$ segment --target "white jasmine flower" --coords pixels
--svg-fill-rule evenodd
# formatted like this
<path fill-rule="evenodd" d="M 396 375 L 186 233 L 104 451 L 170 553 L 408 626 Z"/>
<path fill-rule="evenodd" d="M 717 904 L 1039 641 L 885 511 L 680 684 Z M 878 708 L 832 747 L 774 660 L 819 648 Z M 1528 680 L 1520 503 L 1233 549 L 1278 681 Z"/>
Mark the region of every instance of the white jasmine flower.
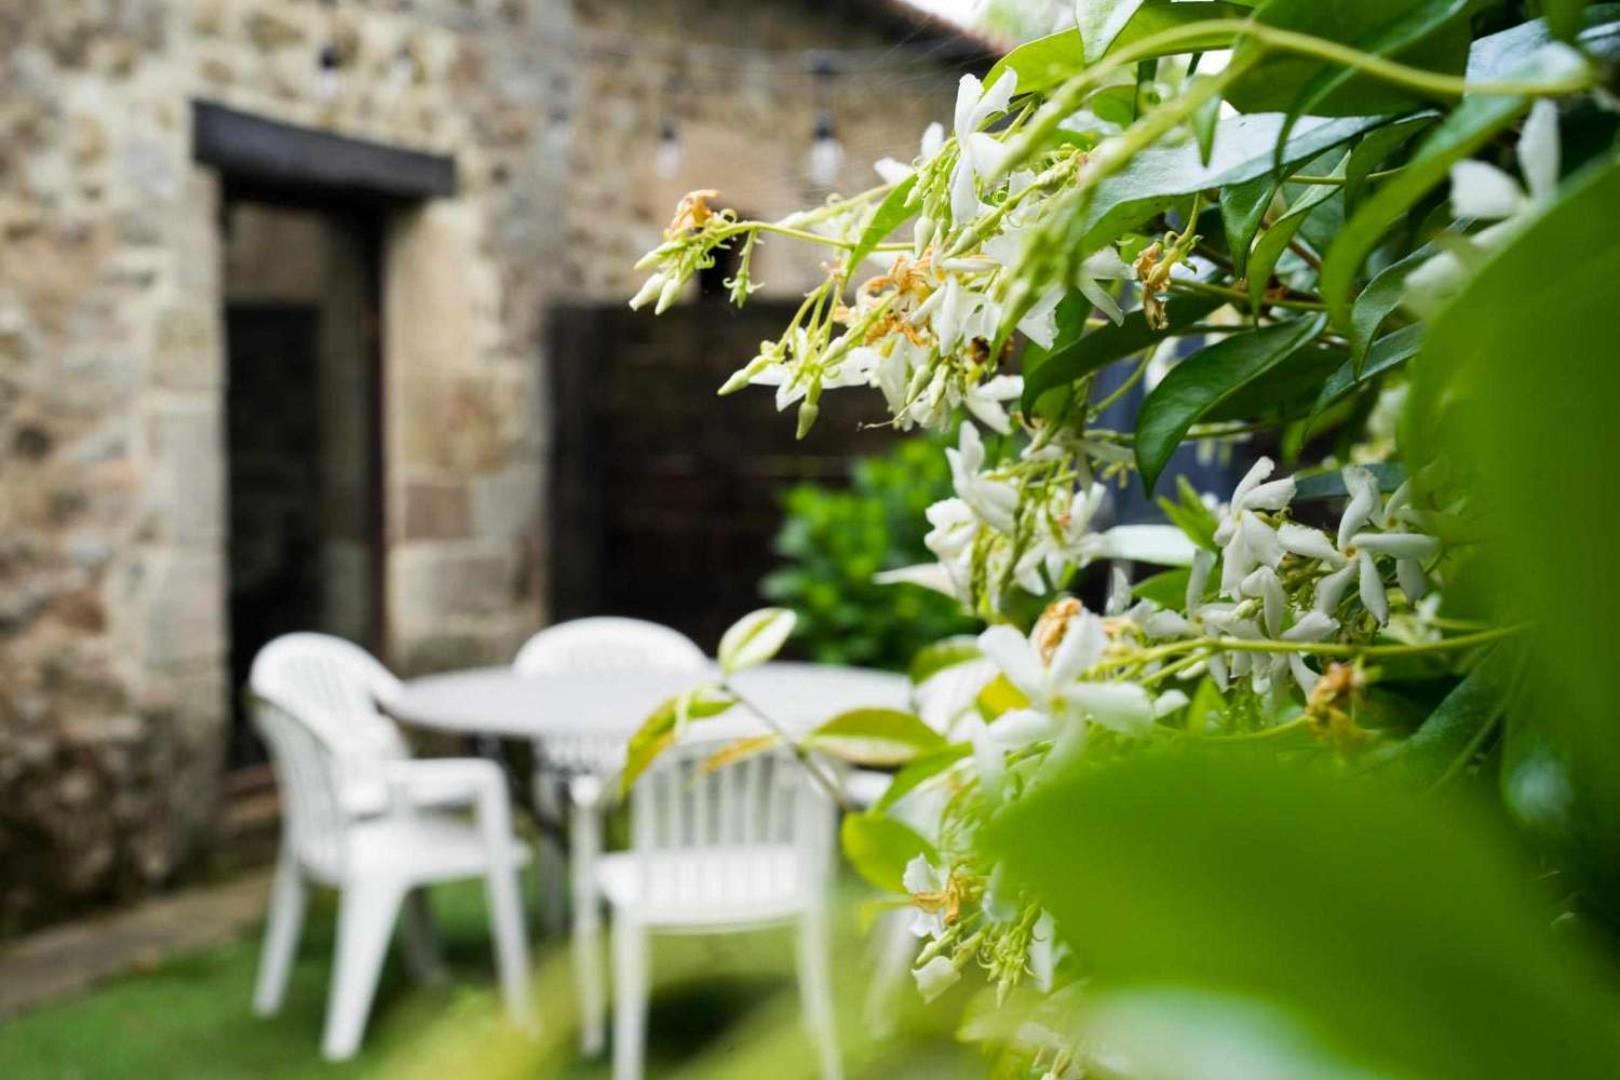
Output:
<path fill-rule="evenodd" d="M 1132 280 L 1135 276 L 1134 270 L 1122 260 L 1113 245 L 1108 245 L 1084 259 L 1076 275 L 1076 287 L 1093 305 L 1116 324 L 1123 323 L 1123 313 L 1114 296 L 1098 283 L 1103 280 Z"/>
<path fill-rule="evenodd" d="M 915 937 L 933 940 L 942 936 L 945 930 L 944 905 L 933 902 L 933 898 L 944 895 L 948 884 L 948 875 L 931 864 L 925 856 L 919 854 L 909 861 L 903 872 L 902 885 L 914 898 L 910 928 Z M 915 902 L 920 896 L 924 902 Z"/>
<path fill-rule="evenodd" d="M 1066 947 L 1056 942 L 1054 919 L 1043 909 L 1032 929 L 1028 957 L 1028 966 L 1036 989 L 1044 994 L 1051 990 L 1055 967 L 1067 952 Z"/>
<path fill-rule="evenodd" d="M 1058 305 L 1065 294 L 1060 285 L 1048 288 L 1017 324 L 1017 329 L 1041 348 L 1050 350 L 1054 343 L 1057 331 L 1055 313 Z"/>
<path fill-rule="evenodd" d="M 1406 306 L 1419 315 L 1433 315 L 1461 290 L 1472 266 L 1481 256 L 1504 245 L 1508 239 L 1555 200 L 1561 164 L 1557 105 L 1544 98 L 1532 106 L 1515 151 L 1526 186 L 1492 164 L 1471 159 L 1456 163 L 1451 169 L 1451 205 L 1457 217 L 1498 222 L 1468 237 L 1453 237 L 1453 249 L 1438 253 L 1408 275 L 1404 282 Z"/>
<path fill-rule="evenodd" d="M 1256 515 L 1257 511 L 1277 512 L 1286 508 L 1293 498 L 1295 487 L 1292 477 L 1266 482 L 1276 466 L 1268 456 L 1255 463 L 1234 490 L 1229 506 L 1216 531 L 1215 541 L 1222 546 L 1223 568 L 1220 591 L 1224 596 L 1237 597 L 1242 583 L 1257 566 L 1276 567 L 1285 553 L 1275 530 Z"/>
<path fill-rule="evenodd" d="M 960 79 L 954 117 L 954 131 L 958 142 L 959 158 L 951 178 L 951 206 L 953 218 L 959 225 L 978 215 L 980 208 L 976 179 L 994 173 L 1005 158 L 1006 150 L 1002 143 L 978 129 L 990 118 L 1007 108 L 1016 90 L 1017 73 L 1010 68 L 987 90 L 973 74 L 965 75 Z"/>
<path fill-rule="evenodd" d="M 1052 737 L 1054 730 L 1052 717 L 1030 708 L 1008 712 L 981 726 L 970 736 L 974 759 L 984 789 L 993 801 L 999 801 L 1004 792 L 1005 753 Z"/>
<path fill-rule="evenodd" d="M 936 956 L 912 972 L 919 991 L 925 1002 L 932 1002 L 960 980 L 960 973 L 952 961 L 944 956 Z"/>
<path fill-rule="evenodd" d="M 1019 399 L 1023 391 L 1023 380 L 1021 376 L 998 375 L 981 384 L 970 387 L 964 397 L 964 404 L 970 413 L 987 427 L 1003 435 L 1009 434 L 1011 430 L 1010 420 L 1002 402 Z"/>
<path fill-rule="evenodd" d="M 980 648 L 1029 700 L 1032 709 L 1057 719 L 1082 718 L 1124 734 L 1142 734 L 1153 724 L 1153 703 L 1143 688 L 1133 683 L 1080 682 L 1080 676 L 1100 661 L 1109 643 L 1100 618 L 1093 613 L 1083 612 L 1067 620 L 1061 640 L 1048 663 L 1035 643 L 1005 624 L 992 627 L 979 636 Z"/>
<path fill-rule="evenodd" d="M 960 427 L 958 447 L 946 449 L 955 491 L 959 498 L 981 520 L 997 531 L 1011 535 L 1014 531 L 1016 522 L 1015 515 L 1019 497 L 1016 487 L 1007 481 L 995 480 L 981 474 L 986 459 L 981 437 L 972 423 L 964 421 Z"/>
<path fill-rule="evenodd" d="M 874 169 L 886 183 L 897 184 L 903 181 L 915 171 L 913 166 L 890 157 L 885 157 L 874 163 Z M 918 160 L 925 162 L 933 158 L 941 149 L 944 139 L 943 126 L 936 121 L 929 124 L 921 137 Z"/>

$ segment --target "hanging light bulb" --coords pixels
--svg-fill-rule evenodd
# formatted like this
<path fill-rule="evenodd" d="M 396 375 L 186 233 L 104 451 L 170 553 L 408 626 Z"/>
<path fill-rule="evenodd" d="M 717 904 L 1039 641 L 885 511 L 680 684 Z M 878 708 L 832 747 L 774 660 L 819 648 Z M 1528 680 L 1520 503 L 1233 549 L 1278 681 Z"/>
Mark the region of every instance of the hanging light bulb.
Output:
<path fill-rule="evenodd" d="M 317 98 L 323 102 L 330 102 L 336 99 L 341 89 L 341 57 L 337 45 L 329 42 L 322 47 L 318 55 L 318 65 L 317 80 L 315 89 Z"/>
<path fill-rule="evenodd" d="M 830 113 L 823 109 L 817 117 L 807 162 L 807 175 L 813 185 L 823 188 L 830 188 L 836 183 L 845 160 L 845 151 L 842 143 L 838 140 Z"/>
<path fill-rule="evenodd" d="M 678 129 L 673 118 L 666 117 L 661 121 L 658 142 L 654 161 L 655 171 L 660 178 L 666 180 L 674 178 L 680 170 L 682 163 L 682 146 Z"/>

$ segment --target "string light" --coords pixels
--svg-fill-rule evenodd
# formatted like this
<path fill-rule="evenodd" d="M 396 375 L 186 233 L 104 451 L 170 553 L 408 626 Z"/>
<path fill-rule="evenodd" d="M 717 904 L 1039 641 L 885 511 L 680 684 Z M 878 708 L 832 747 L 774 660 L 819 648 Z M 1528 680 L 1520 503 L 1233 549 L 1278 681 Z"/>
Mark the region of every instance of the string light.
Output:
<path fill-rule="evenodd" d="M 672 179 L 679 173 L 682 162 L 682 147 L 678 129 L 673 118 L 666 116 L 661 122 L 657 149 L 655 155 L 655 170 L 660 179 Z"/>
<path fill-rule="evenodd" d="M 830 188 L 836 184 L 846 156 L 844 147 L 837 137 L 830 111 L 822 110 L 817 116 L 807 162 L 807 175 L 812 184 L 821 188 Z"/>

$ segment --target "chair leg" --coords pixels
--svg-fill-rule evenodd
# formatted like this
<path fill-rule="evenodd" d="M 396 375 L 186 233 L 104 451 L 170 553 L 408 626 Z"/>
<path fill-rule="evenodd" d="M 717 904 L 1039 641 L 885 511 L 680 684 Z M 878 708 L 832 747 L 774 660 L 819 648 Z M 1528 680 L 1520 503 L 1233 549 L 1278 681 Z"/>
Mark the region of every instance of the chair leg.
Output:
<path fill-rule="evenodd" d="M 497 964 L 503 997 L 509 1017 L 517 1027 L 532 1031 L 536 1026 L 529 990 L 529 960 L 522 912 L 517 868 L 509 859 L 495 859 L 486 875 L 486 889 L 491 916 Z"/>
<path fill-rule="evenodd" d="M 840 1080 L 842 1073 L 841 1060 L 836 1032 L 833 995 L 830 977 L 830 961 L 825 912 L 818 907 L 808 912 L 801 918 L 797 938 L 797 968 L 806 1028 L 817 1049 L 822 1080 Z"/>
<path fill-rule="evenodd" d="M 269 1016 L 279 1011 L 284 998 L 302 927 L 307 901 L 307 888 L 293 859 L 284 852 L 278 862 L 273 882 L 254 996 L 254 1011 L 261 1016 Z"/>
<path fill-rule="evenodd" d="M 595 803 L 582 800 L 574 806 L 572 813 L 570 867 L 573 915 L 573 950 L 576 972 L 576 983 L 581 1013 L 581 1040 L 583 1054 L 594 1057 L 604 1050 L 606 1000 L 600 941 L 601 912 L 595 886 L 595 867 L 601 843 L 601 809 Z"/>
<path fill-rule="evenodd" d="M 612 943 L 614 958 L 614 1017 L 613 1080 L 642 1080 L 648 988 L 647 958 L 648 933 L 640 924 L 616 911 L 612 931 Z"/>
<path fill-rule="evenodd" d="M 404 890 L 392 882 L 358 881 L 344 883 L 340 900 L 334 967 L 323 1039 L 323 1055 L 329 1060 L 345 1060 L 353 1056 L 359 1046 Z"/>
<path fill-rule="evenodd" d="M 413 889 L 405 898 L 402 914 L 403 947 L 407 966 L 416 980 L 426 984 L 438 984 L 447 981 L 447 971 L 435 932 L 430 899 L 426 888 Z"/>

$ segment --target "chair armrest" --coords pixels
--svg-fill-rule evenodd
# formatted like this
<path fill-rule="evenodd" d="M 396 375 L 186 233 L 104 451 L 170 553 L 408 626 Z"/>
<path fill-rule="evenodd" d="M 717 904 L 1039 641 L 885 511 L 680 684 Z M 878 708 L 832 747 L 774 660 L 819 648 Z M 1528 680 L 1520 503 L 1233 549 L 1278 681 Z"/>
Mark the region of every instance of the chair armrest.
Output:
<path fill-rule="evenodd" d="M 505 773 L 493 762 L 478 758 L 454 758 L 450 759 L 425 759 L 386 763 L 385 772 L 395 797 L 396 812 L 410 813 L 422 806 L 467 805 L 474 809 L 477 823 L 491 859 L 517 860 L 517 847 L 513 832 L 510 800 Z"/>
<path fill-rule="evenodd" d="M 383 771 L 396 805 L 413 808 L 474 806 L 491 790 L 506 798 L 506 778 L 499 766 L 493 762 L 478 758 L 442 758 L 384 762 Z"/>

